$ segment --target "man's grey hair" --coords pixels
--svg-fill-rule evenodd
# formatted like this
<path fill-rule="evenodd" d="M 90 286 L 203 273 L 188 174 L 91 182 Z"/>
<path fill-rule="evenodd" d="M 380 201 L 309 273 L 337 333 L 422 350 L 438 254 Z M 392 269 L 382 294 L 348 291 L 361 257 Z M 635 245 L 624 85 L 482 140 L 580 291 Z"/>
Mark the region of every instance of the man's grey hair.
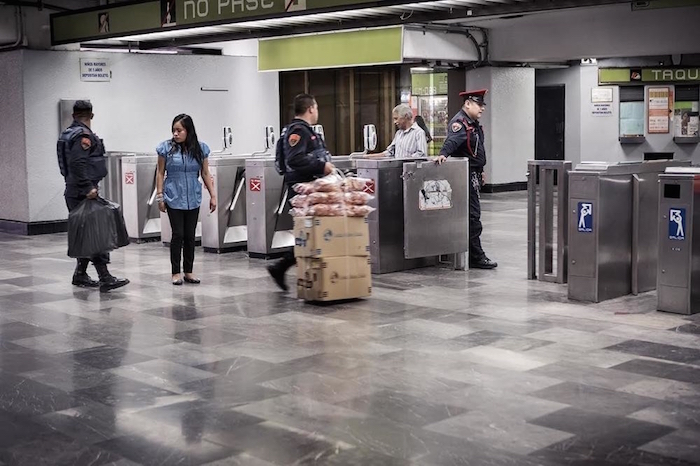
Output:
<path fill-rule="evenodd" d="M 413 119 L 413 112 L 410 106 L 409 106 L 405 104 L 400 104 L 393 108 L 393 113 L 399 115 L 397 116 L 407 118 L 411 120 Z"/>

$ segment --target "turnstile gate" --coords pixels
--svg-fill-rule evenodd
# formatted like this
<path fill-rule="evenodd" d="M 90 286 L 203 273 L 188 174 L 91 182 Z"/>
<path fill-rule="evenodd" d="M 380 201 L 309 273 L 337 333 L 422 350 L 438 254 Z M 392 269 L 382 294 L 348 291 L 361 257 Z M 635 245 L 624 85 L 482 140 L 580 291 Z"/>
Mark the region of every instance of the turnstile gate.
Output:
<path fill-rule="evenodd" d="M 372 273 L 379 274 L 435 265 L 439 255 L 462 254 L 468 250 L 468 184 L 469 176 L 468 161 L 453 159 L 439 165 L 425 159 L 403 159 L 384 158 L 356 160 L 358 177 L 373 179 L 373 183 L 367 191 L 376 197 L 368 204 L 377 209 L 368 216 Z"/>
<path fill-rule="evenodd" d="M 153 154 L 143 154 L 145 155 L 127 156 L 122 157 L 122 191 L 123 201 L 122 206 L 126 228 L 130 238 L 136 242 L 159 237 L 161 233 L 161 223 L 160 212 L 155 200 L 156 194 L 156 183 L 157 155 Z"/>
<path fill-rule="evenodd" d="M 122 166 L 122 161 L 123 157 L 142 155 L 149 155 L 147 154 L 139 154 L 132 152 L 106 152 L 108 172 L 107 176 L 100 181 L 99 186 L 100 196 L 111 201 L 123 205 Z"/>
<path fill-rule="evenodd" d="M 658 239 L 657 310 L 683 314 L 691 314 L 700 312 L 700 168 L 696 167 L 668 169 L 665 174 L 659 174 Z"/>
<path fill-rule="evenodd" d="M 204 251 L 220 253 L 242 248 L 246 246 L 248 235 L 246 213 L 246 160 L 244 156 L 222 155 L 209 157 L 209 168 L 213 181 L 218 204 L 217 209 L 213 214 L 208 211 L 200 212 L 202 231 L 202 244 Z M 209 197 L 207 192 L 207 203 Z"/>
<path fill-rule="evenodd" d="M 690 162 L 668 161 L 650 161 L 623 163 L 587 162 L 578 165 L 569 175 L 569 194 L 568 297 L 575 300 L 597 302 L 622 296 L 647 287 L 649 282 L 648 274 L 652 274 L 656 267 L 657 236 L 648 232 L 650 224 L 648 211 L 654 212 L 659 200 L 648 198 L 650 189 L 656 189 L 657 176 L 670 166 L 688 165 Z"/>

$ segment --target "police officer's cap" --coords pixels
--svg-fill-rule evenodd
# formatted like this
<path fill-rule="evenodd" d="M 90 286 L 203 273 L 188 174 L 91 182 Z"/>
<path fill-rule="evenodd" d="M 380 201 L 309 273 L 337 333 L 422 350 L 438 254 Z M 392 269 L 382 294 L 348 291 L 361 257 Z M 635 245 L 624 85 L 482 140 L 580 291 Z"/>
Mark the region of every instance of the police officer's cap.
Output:
<path fill-rule="evenodd" d="M 462 97 L 464 101 L 469 100 L 473 101 L 479 105 L 485 106 L 485 96 L 488 91 L 485 88 L 480 90 L 466 91 L 459 93 L 460 97 Z"/>
<path fill-rule="evenodd" d="M 73 109 L 73 113 L 76 114 L 87 114 L 92 113 L 93 109 L 92 105 L 89 101 L 83 100 L 77 100 L 74 104 Z"/>

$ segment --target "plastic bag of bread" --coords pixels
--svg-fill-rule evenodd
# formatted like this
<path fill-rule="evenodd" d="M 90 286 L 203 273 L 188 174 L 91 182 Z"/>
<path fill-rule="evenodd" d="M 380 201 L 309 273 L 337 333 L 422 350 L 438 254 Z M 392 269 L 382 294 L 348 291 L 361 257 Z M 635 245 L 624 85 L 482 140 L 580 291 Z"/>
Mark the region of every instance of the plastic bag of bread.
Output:
<path fill-rule="evenodd" d="M 297 183 L 292 186 L 292 188 L 296 193 L 301 194 L 307 195 L 313 193 L 315 190 L 313 182 L 309 182 L 305 183 Z"/>
<path fill-rule="evenodd" d="M 342 191 L 343 179 L 338 175 L 333 173 L 326 176 L 317 179 L 313 181 L 314 191 L 317 192 L 337 192 Z"/>
<path fill-rule="evenodd" d="M 366 192 L 358 191 L 351 191 L 346 193 L 345 194 L 344 199 L 346 203 L 354 205 L 366 205 L 368 201 L 369 201 L 375 198 Z"/>
<path fill-rule="evenodd" d="M 308 202 L 310 205 L 319 204 L 337 204 L 343 202 L 343 192 L 317 192 L 309 195 L 308 198 Z"/>
<path fill-rule="evenodd" d="M 364 191 L 368 187 L 373 185 L 374 181 L 370 179 L 355 177 L 349 177 L 344 179 L 344 191 Z"/>
<path fill-rule="evenodd" d="M 301 195 L 301 194 L 291 198 L 290 201 L 291 205 L 296 208 L 303 208 L 309 205 L 309 199 L 310 195 Z"/>
<path fill-rule="evenodd" d="M 309 216 L 308 209 L 308 207 L 293 207 L 295 208 L 291 208 L 289 212 L 292 217 L 302 217 Z"/>
<path fill-rule="evenodd" d="M 345 206 L 341 204 L 316 204 L 311 206 L 306 210 L 309 216 L 345 216 Z"/>
<path fill-rule="evenodd" d="M 372 207 L 365 205 L 346 205 L 345 210 L 347 217 L 364 217 L 368 215 L 376 209 Z"/>

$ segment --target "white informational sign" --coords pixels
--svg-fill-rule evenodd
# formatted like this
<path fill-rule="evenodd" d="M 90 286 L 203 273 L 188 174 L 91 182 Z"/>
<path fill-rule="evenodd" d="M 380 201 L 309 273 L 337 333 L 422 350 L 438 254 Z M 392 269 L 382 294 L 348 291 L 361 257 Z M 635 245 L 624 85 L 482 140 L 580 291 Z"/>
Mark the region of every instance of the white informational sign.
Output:
<path fill-rule="evenodd" d="M 111 72 L 108 59 L 104 58 L 80 58 L 80 81 L 97 82 L 111 81 Z"/>
<path fill-rule="evenodd" d="M 613 88 L 603 88 L 599 87 L 597 88 L 592 88 L 591 93 L 591 103 L 604 103 L 613 102 Z"/>
<path fill-rule="evenodd" d="M 592 116 L 612 116 L 613 112 L 612 103 L 594 103 L 592 107 Z"/>

